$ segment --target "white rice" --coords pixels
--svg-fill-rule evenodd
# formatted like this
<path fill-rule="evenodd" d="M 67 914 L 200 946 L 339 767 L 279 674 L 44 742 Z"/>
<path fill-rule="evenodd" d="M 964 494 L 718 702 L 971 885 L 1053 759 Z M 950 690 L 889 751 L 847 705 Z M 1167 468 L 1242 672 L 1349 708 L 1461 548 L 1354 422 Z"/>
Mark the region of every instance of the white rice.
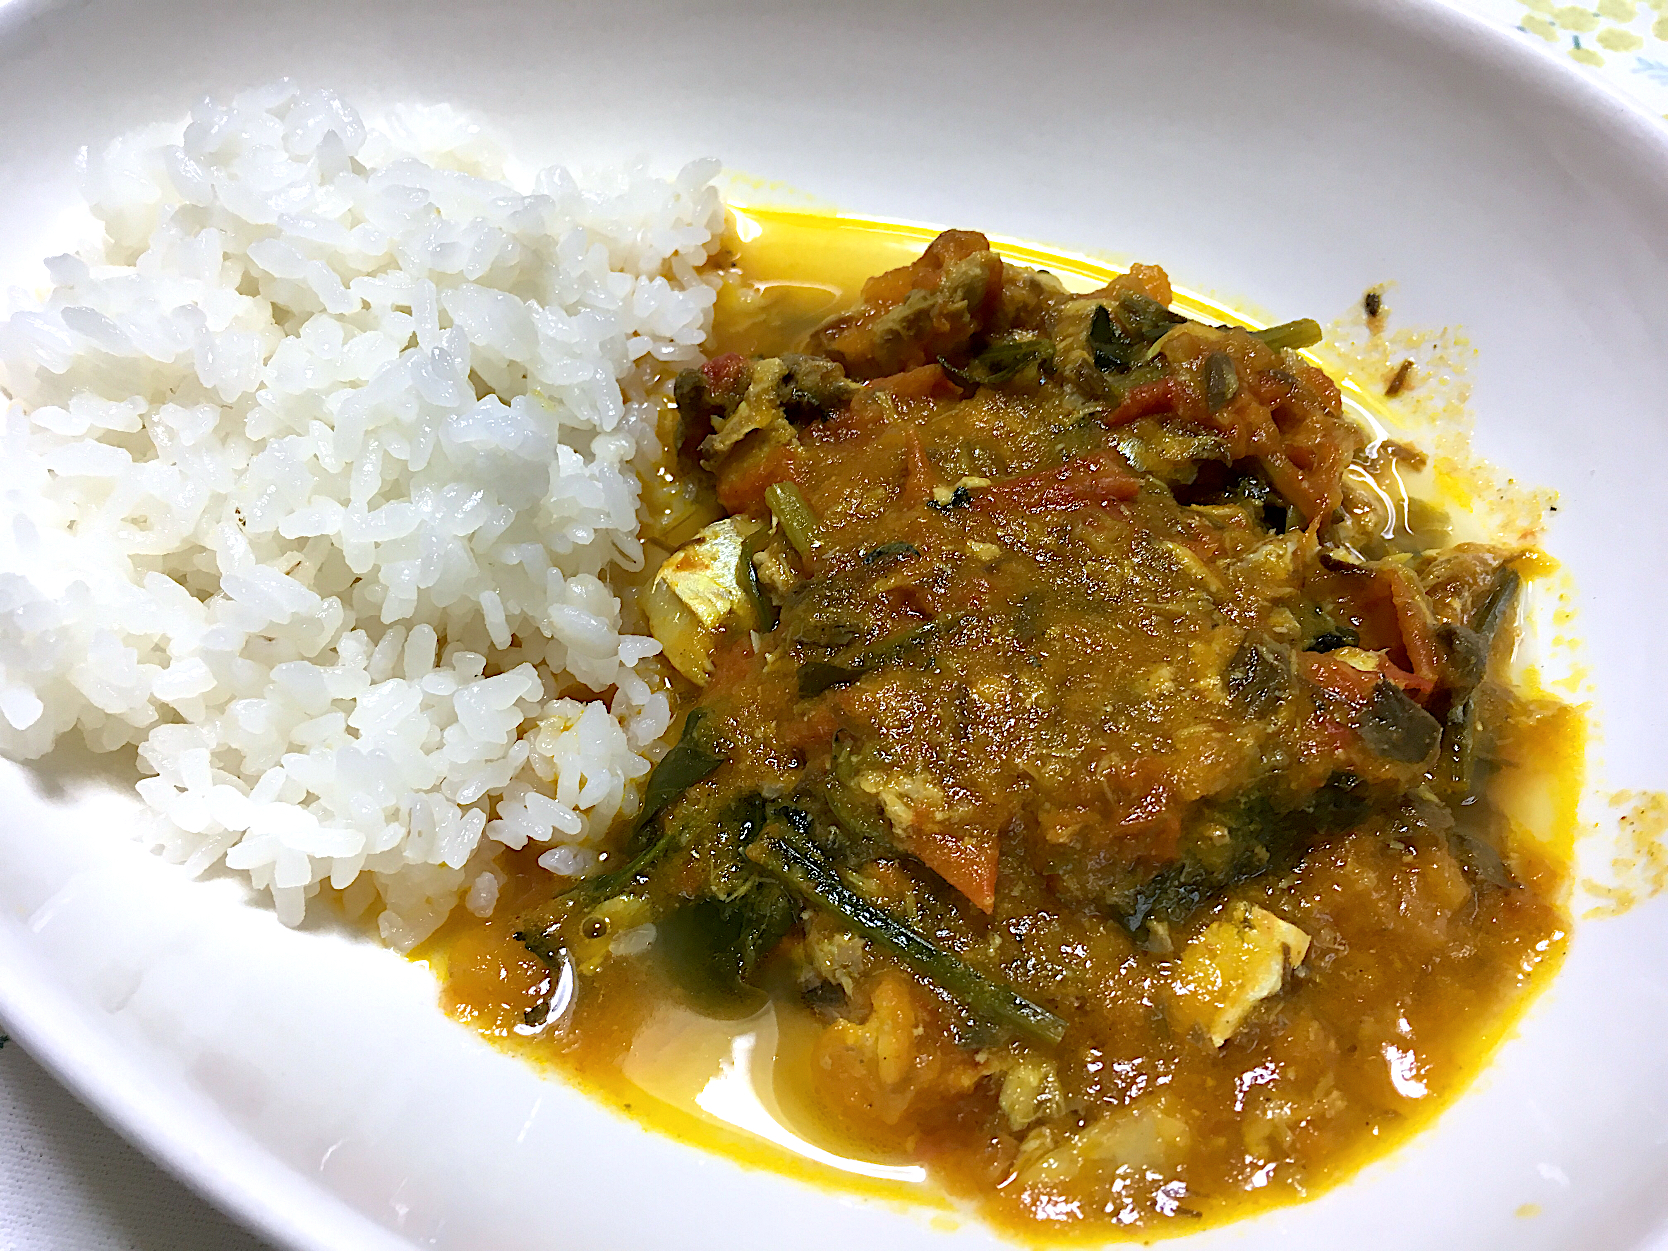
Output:
<path fill-rule="evenodd" d="M 0 324 L 7 408 L 0 461 L 0 753 L 33 759 L 75 727 L 97 751 L 137 742 L 156 846 L 197 873 L 221 861 L 272 896 L 279 918 L 294 925 L 326 881 L 358 911 L 377 903 L 383 940 L 405 950 L 429 934 L 461 899 L 483 916 L 496 904 L 498 849 L 546 842 L 545 867 L 571 874 L 595 862 L 589 846 L 622 809 L 630 812 L 670 719 L 668 700 L 634 669 L 659 644 L 625 632 L 608 570 L 640 570 L 637 469 L 656 457 L 654 388 L 670 369 L 699 360 L 715 292 L 696 270 L 716 247 L 723 216 L 711 161 L 694 162 L 668 182 L 635 169 L 583 184 L 554 167 L 520 191 L 504 182 L 473 128 L 449 110 L 407 111 L 379 131 L 333 94 L 283 84 L 193 110 L 189 125 L 132 136 L 85 160 L 85 196 L 108 237 L 99 247 L 50 260 L 51 294 Z"/>

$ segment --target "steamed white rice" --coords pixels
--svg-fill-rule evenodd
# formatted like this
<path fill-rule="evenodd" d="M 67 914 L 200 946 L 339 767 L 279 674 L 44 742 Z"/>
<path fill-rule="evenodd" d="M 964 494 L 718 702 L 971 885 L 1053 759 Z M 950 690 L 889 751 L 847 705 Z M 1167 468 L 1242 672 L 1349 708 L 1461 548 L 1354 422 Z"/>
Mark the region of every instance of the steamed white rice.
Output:
<path fill-rule="evenodd" d="M 325 882 L 359 910 L 375 906 L 384 941 L 404 950 L 428 935 L 457 903 L 489 914 L 501 880 L 492 860 L 501 848 L 548 843 L 541 864 L 571 874 L 595 861 L 591 846 L 622 808 L 630 810 L 669 724 L 669 703 L 637 669 L 659 644 L 623 630 L 609 570 L 639 570 L 638 469 L 657 457 L 655 387 L 668 371 L 700 359 L 715 292 L 697 270 L 717 246 L 724 216 L 708 160 L 664 180 L 636 168 L 584 183 L 557 167 L 512 188 L 473 128 L 447 110 L 407 111 L 374 128 L 338 97 L 285 84 L 194 109 L 188 125 L 132 136 L 85 160 L 85 197 L 108 237 L 100 246 L 49 260 L 51 293 L 0 324 L 6 409 L 0 476 L 0 753 L 32 759 L 77 727 L 98 751 L 136 742 L 157 847 L 197 872 L 222 862 L 271 895 L 280 918 L 293 925 Z"/>

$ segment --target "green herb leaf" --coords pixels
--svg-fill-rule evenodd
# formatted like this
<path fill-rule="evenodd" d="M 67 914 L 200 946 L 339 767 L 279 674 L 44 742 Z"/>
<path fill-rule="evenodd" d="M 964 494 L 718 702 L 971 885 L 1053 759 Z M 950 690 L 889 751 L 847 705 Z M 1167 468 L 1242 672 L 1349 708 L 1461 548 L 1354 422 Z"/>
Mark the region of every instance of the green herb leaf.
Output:
<path fill-rule="evenodd" d="M 1438 772 L 1450 802 L 1463 803 L 1474 796 L 1482 730 L 1476 696 L 1474 689 L 1450 710 L 1443 730 L 1442 761 Z M 1485 661 L 1492 651 L 1496 637 L 1515 603 L 1521 586 L 1521 577 L 1514 569 L 1504 565 L 1497 573 L 1488 595 L 1474 612 L 1469 626 L 1478 638 Z"/>
<path fill-rule="evenodd" d="M 1119 308 L 1132 334 L 1153 344 L 1173 327 L 1188 320 L 1141 292 L 1127 292 L 1119 297 Z"/>
<path fill-rule="evenodd" d="M 971 389 L 983 385 L 996 386 L 1011 380 L 1032 365 L 1040 368 L 1052 361 L 1056 349 L 1052 340 L 1041 338 L 1009 338 L 994 342 L 962 368 L 958 368 L 941 356 L 937 358 L 940 366 L 959 385 Z"/>
<path fill-rule="evenodd" d="M 1150 921 L 1183 922 L 1205 900 L 1238 883 L 1269 874 L 1278 875 L 1294 865 L 1318 837 L 1357 824 L 1369 807 L 1365 785 L 1352 775 L 1338 772 L 1299 810 L 1278 809 L 1263 793 L 1243 794 L 1211 811 L 1213 821 L 1228 832 L 1226 842 L 1183 840 L 1179 859 L 1148 875 L 1121 883 L 1107 893 L 1104 906 L 1133 934 L 1140 935 Z M 1137 874 L 1148 871 L 1132 865 Z"/>
<path fill-rule="evenodd" d="M 1489 885 L 1504 889 L 1514 889 L 1521 886 L 1496 848 L 1484 838 L 1456 827 L 1449 832 L 1450 845 L 1460 863 L 1476 877 Z"/>
<path fill-rule="evenodd" d="M 654 866 L 676 841 L 676 831 L 664 830 L 620 869 L 582 879 L 558 893 L 558 898 L 570 897 L 582 905 L 591 906 L 622 892 L 639 876 Z M 546 956 L 525 937 L 518 934 L 519 938 L 544 960 Z"/>
<path fill-rule="evenodd" d="M 1324 631 L 1316 636 L 1303 650 L 1323 654 L 1348 646 L 1352 647 L 1359 646 L 1360 638 L 1358 631 L 1348 626 L 1341 626 L 1336 629 Z"/>
<path fill-rule="evenodd" d="M 1139 344 L 1114 322 L 1105 305 L 1097 305 L 1091 315 L 1087 338 L 1096 367 L 1104 371 L 1121 371 L 1131 369 L 1143 355 L 1144 345 Z"/>
<path fill-rule="evenodd" d="M 980 379 L 969 370 L 963 369 L 954 365 L 945 357 L 941 355 L 936 358 L 940 367 L 947 376 L 958 385 L 969 390 L 976 389 L 980 384 Z"/>
<path fill-rule="evenodd" d="M 1239 378 L 1232 358 L 1226 352 L 1214 351 L 1205 357 L 1204 367 L 1206 400 L 1209 411 L 1216 412 L 1232 401 L 1239 391 Z"/>
<path fill-rule="evenodd" d="M 645 787 L 643 804 L 627 846 L 637 841 L 660 813 L 691 787 L 712 774 L 726 761 L 727 757 L 713 753 L 704 744 L 700 727 L 707 714 L 705 708 L 695 708 L 687 716 L 679 741 L 654 768 Z M 676 840 L 676 832 L 667 830 L 645 845 L 620 869 L 582 879 L 560 892 L 559 896 L 571 896 L 582 902 L 595 903 L 619 893 L 637 877 L 650 868 L 668 851 Z M 542 954 L 524 937 L 524 942 L 544 959 Z"/>
<path fill-rule="evenodd" d="M 807 660 L 801 664 L 797 675 L 799 698 L 804 699 L 813 698 L 837 686 L 846 685 L 862 677 L 862 669 L 846 667 L 816 660 Z"/>
<path fill-rule="evenodd" d="M 898 660 L 913 649 L 924 646 L 937 636 L 951 633 L 965 617 L 965 613 L 953 613 L 887 637 L 860 652 L 851 663 L 860 670 L 869 670 Z"/>
<path fill-rule="evenodd" d="M 914 648 L 925 645 L 936 635 L 953 630 L 962 620 L 962 614 L 953 614 L 892 636 L 862 650 L 844 665 L 809 659 L 802 663 L 797 674 L 800 698 L 810 698 L 834 687 L 855 681 L 865 673 L 897 661 Z"/>
<path fill-rule="evenodd" d="M 1521 586 L 1521 578 L 1515 569 L 1505 565 L 1497 573 L 1489 593 L 1472 617 L 1469 627 L 1482 638 L 1486 646 L 1492 647 L 1494 638 L 1514 604 Z"/>
<path fill-rule="evenodd" d="M 686 993 L 695 1009 L 709 1016 L 738 1020 L 758 1010 L 767 996 L 750 982 L 759 964 L 773 951 L 797 919 L 798 910 L 788 893 L 774 880 L 759 879 L 739 897 L 725 901 L 707 897 L 686 905 L 656 920 L 657 945 L 676 984 Z"/>
<path fill-rule="evenodd" d="M 642 807 L 635 828 L 642 830 L 666 807 L 692 786 L 708 777 L 728 758 L 714 753 L 707 748 L 700 728 L 707 715 L 707 709 L 697 707 L 687 716 L 679 741 L 653 768 L 645 788 Z"/>
<path fill-rule="evenodd" d="M 831 772 L 824 781 L 823 794 L 829 810 L 838 826 L 856 839 L 885 846 L 891 843 L 891 828 L 876 799 L 857 784 L 859 766 L 852 749 L 852 740 L 848 731 L 836 731 L 831 747 Z"/>
<path fill-rule="evenodd" d="M 941 503 L 933 499 L 927 502 L 928 507 L 940 512 L 945 513 L 969 505 L 971 501 L 971 494 L 966 487 L 958 485 L 953 491 L 949 499 Z"/>
<path fill-rule="evenodd" d="M 1167 363 L 1161 358 L 1155 361 L 1147 361 L 1136 365 L 1124 372 L 1112 374 L 1107 379 L 1107 402 L 1114 409 L 1121 404 L 1136 387 L 1155 381 L 1164 376 Z"/>
<path fill-rule="evenodd" d="M 1362 739 L 1371 750 L 1391 760 L 1412 764 L 1427 760 L 1437 749 L 1442 737 L 1442 728 L 1433 716 L 1393 683 L 1381 678 L 1373 690 L 1373 694 L 1358 716 L 1356 727 Z"/>
<path fill-rule="evenodd" d="M 790 638 L 795 643 L 831 650 L 844 648 L 858 641 L 865 633 L 857 622 L 820 616 L 794 624 Z"/>
<path fill-rule="evenodd" d="M 894 541 L 882 544 L 863 554 L 861 558 L 864 564 L 874 564 L 888 557 L 897 556 L 920 556 L 920 551 L 916 546 L 906 541 Z"/>

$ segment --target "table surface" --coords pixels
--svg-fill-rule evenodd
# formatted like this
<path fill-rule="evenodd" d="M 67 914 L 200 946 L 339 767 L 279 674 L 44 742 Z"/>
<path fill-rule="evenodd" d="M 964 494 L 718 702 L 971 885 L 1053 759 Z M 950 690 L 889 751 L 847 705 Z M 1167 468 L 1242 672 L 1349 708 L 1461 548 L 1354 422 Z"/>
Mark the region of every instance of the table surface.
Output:
<path fill-rule="evenodd" d="M 0 1046 L 0 1251 L 269 1251 L 267 1244 L 247 1233 L 114 1134 L 17 1046 L 9 1041 Z"/>
<path fill-rule="evenodd" d="M 0 1041 L 0 1251 L 271 1251 L 268 1245 L 236 1225 L 112 1132 L 10 1040 Z M 1637 99 L 1658 116 L 1668 118 L 1668 0 L 1597 0 L 1596 7 L 1545 0 L 1455 0 L 1460 6 L 1558 50 Z"/>

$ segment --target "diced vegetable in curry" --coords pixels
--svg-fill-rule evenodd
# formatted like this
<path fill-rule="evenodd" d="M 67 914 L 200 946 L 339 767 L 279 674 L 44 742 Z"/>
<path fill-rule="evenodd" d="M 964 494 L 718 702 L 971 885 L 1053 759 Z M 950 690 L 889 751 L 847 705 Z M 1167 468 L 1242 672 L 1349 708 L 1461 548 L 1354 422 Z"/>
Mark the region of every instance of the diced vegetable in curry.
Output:
<path fill-rule="evenodd" d="M 1308 319 L 1254 332 L 1177 313 L 1165 271 L 1143 264 L 1088 295 L 1001 258 L 980 234 L 950 230 L 913 263 L 870 279 L 857 303 L 776 356 L 719 355 L 677 379 L 673 478 L 704 504 L 640 598 L 686 701 L 682 731 L 593 875 L 532 891 L 453 965 L 453 1002 L 490 1028 L 536 1033 L 557 1013 L 550 1050 L 587 1075 L 620 1064 L 662 1000 L 716 1018 L 793 1017 L 805 1045 L 777 1061 L 810 1113 L 804 1134 L 866 1159 L 927 1164 L 940 1183 L 1005 1224 L 1166 1233 L 1314 1191 L 1412 1123 L 1416 1102 L 1454 1091 L 1562 936 L 1561 868 L 1513 838 L 1495 789 L 1514 766 L 1534 768 L 1569 725 L 1564 709 L 1507 685 L 1523 553 L 1409 528 L 1371 487 L 1388 454 L 1344 410 L 1337 385 L 1298 352 L 1321 337 Z"/>

